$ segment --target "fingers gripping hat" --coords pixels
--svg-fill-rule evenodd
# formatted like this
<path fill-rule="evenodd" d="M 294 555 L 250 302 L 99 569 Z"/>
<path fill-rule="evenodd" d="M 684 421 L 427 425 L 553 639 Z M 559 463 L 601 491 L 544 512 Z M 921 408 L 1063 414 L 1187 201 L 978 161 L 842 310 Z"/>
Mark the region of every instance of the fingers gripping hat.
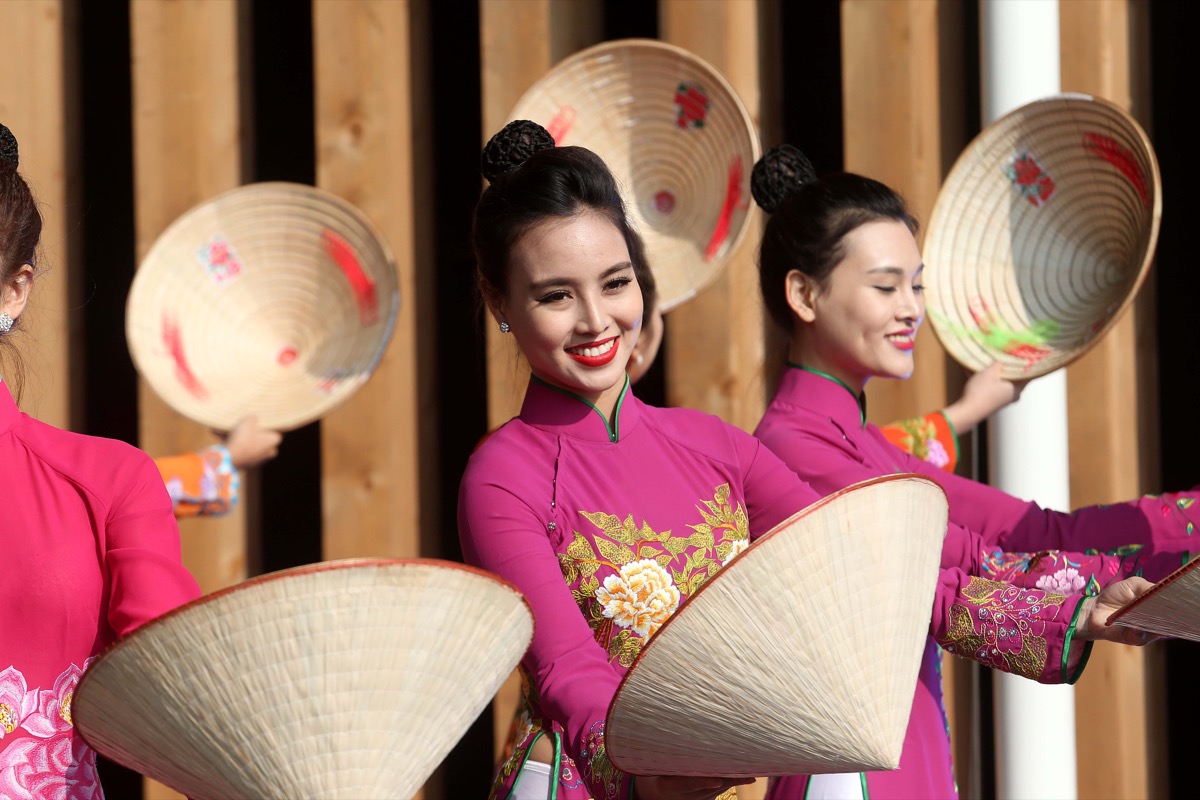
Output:
<path fill-rule="evenodd" d="M 628 39 L 604 43 L 579 52 L 554 67 L 520 98 L 509 119 L 529 119 L 545 127 L 557 145 L 580 145 L 596 153 L 606 162 L 621 186 L 629 216 L 643 238 L 657 285 L 660 308 L 665 312 L 692 297 L 712 282 L 746 233 L 753 210 L 749 195 L 749 174 L 760 153 L 756 128 L 737 94 L 717 70 L 686 50 L 656 40 Z"/>
<path fill-rule="evenodd" d="M 243 416 L 256 413 L 262 426 L 285 431 L 311 422 L 353 394 L 370 377 L 390 339 L 399 310 L 398 271 L 388 244 L 359 210 L 330 193 L 305 185 L 279 182 L 248 184 L 217 196 L 182 215 L 156 241 L 136 273 L 128 299 L 126 334 L 135 365 L 154 390 L 179 413 L 213 429 L 228 430 Z"/>
<path fill-rule="evenodd" d="M 1115 322 L 1132 301 L 1149 271 L 1157 240 L 1162 202 L 1158 165 L 1148 137 L 1135 120 L 1120 108 L 1092 96 L 1069 94 L 1042 99 L 1019 108 L 987 127 L 962 153 L 939 192 L 923 244 L 929 319 L 947 351 L 968 369 L 977 370 L 999 360 L 1008 379 L 1034 378 L 1066 365 L 1086 352 Z"/>
<path fill-rule="evenodd" d="M 239 798 L 343 798 L 347 800 L 412 797 L 493 696 L 532 640 L 533 619 L 525 600 L 513 587 L 482 571 L 442 561 L 357 560 L 325 563 L 270 574 L 205 597 L 158 618 L 117 642 L 86 670 L 72 700 L 72 720 L 89 744 L 102 754 L 150 776 L 196 800 Z"/>

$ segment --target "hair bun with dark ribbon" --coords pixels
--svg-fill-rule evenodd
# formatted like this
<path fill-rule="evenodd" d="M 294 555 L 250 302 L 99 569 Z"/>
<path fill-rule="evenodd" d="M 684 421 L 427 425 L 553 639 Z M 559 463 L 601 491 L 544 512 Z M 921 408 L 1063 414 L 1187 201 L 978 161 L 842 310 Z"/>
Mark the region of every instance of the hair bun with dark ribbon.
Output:
<path fill-rule="evenodd" d="M 18 147 L 17 140 L 8 127 L 0 122 L 0 162 L 6 162 L 10 163 L 14 169 L 19 166 Z"/>
<path fill-rule="evenodd" d="M 535 153 L 555 147 L 555 140 L 547 130 L 537 123 L 527 120 L 516 120 L 509 123 L 489 140 L 481 155 L 481 171 L 484 177 L 491 182 L 522 164 Z"/>
<path fill-rule="evenodd" d="M 796 147 L 786 144 L 782 144 L 767 152 L 753 167 L 751 179 L 751 189 L 754 199 L 763 210 L 772 214 L 790 197 L 800 190 L 803 186 L 816 180 L 816 173 L 809 159 Z"/>

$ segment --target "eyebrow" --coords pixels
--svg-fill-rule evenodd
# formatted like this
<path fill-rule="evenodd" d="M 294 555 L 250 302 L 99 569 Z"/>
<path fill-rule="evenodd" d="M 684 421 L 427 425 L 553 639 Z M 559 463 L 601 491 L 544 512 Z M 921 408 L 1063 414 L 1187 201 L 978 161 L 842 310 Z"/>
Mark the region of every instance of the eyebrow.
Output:
<path fill-rule="evenodd" d="M 883 267 L 878 267 L 868 270 L 868 274 L 876 274 L 881 273 L 903 277 L 906 271 L 901 268 L 894 266 L 887 266 Z M 913 274 L 915 277 L 923 272 L 925 265 L 922 263 Z"/>
<path fill-rule="evenodd" d="M 530 291 L 536 293 L 553 287 L 571 283 L 569 279 L 557 277 L 535 282 L 530 285 Z M 614 265 L 600 275 L 601 282 L 615 274 L 632 268 L 632 263 L 628 261 Z"/>

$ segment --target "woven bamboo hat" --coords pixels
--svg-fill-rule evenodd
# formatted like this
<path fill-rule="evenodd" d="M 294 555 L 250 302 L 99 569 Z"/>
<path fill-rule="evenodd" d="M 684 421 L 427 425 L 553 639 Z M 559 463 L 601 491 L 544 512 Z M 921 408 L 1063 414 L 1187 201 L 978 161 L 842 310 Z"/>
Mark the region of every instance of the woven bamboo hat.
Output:
<path fill-rule="evenodd" d="M 749 174 L 761 151 L 754 124 L 737 94 L 717 70 L 686 50 L 654 40 L 628 39 L 604 43 L 581 51 L 555 66 L 525 93 L 510 114 L 510 119 L 528 119 L 545 126 L 559 146 L 578 145 L 593 151 L 605 161 L 621 184 L 629 216 L 644 240 L 657 285 L 661 311 L 667 312 L 709 286 L 747 232 L 754 206 L 749 193 Z"/>
<path fill-rule="evenodd" d="M 285 431 L 311 422 L 353 394 L 370 376 L 391 337 L 399 306 L 397 269 L 388 245 L 359 210 L 337 197 L 314 187 L 289 183 L 257 183 L 230 190 L 186 212 L 159 237 L 137 271 L 128 299 L 126 335 L 136 368 L 160 396 L 176 411 L 208 427 L 228 431 L 244 415 L 255 414 L 264 427 Z"/>
<path fill-rule="evenodd" d="M 609 756 L 618 768 L 634 774 L 756 776 L 893 769 L 898 766 L 931 612 L 948 512 L 944 492 L 933 482 L 915 475 L 896 475 L 857 484 L 808 507 L 761 538 L 700 589 L 649 641 L 623 680 L 607 715 L 606 740 Z"/>
<path fill-rule="evenodd" d="M 1076 94 L 1055 96 L 1023 106 L 990 125 L 963 152 L 941 188 L 924 241 L 928 315 L 947 352 L 969 369 L 978 370 L 1000 360 L 1009 379 L 1033 378 L 1064 366 L 1087 351 L 1117 320 L 1145 280 L 1155 251 L 1162 206 L 1160 179 L 1155 155 L 1145 132 L 1128 113 L 1099 98 Z"/>
<path fill-rule="evenodd" d="M 362 799 L 411 797 L 489 701 L 524 652 L 532 637 L 532 614 L 517 590 L 484 572 L 441 561 L 358 561 L 323 563 L 267 575 L 205 597 L 153 621 L 118 642 L 85 672 L 72 701 L 73 722 L 97 752 L 150 776 L 196 800 L 330 798 Z"/>

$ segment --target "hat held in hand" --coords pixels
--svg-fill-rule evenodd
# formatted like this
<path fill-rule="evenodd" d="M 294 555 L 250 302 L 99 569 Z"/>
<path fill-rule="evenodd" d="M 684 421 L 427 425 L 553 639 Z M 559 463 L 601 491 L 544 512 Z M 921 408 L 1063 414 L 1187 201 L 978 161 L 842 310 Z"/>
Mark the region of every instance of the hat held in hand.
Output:
<path fill-rule="evenodd" d="M 412 797 L 475 719 L 524 653 L 532 637 L 532 615 L 522 595 L 508 584 L 480 570 L 440 561 L 353 560 L 318 564 L 269 574 L 194 601 L 151 622 L 118 641 L 85 671 L 72 701 L 73 722 L 92 748 L 197 800 L 327 798 L 362 800 Z"/>
<path fill-rule="evenodd" d="M 1153 150 L 1145 132 L 1129 114 L 1106 101 L 1085 95 L 1067 94 L 1042 99 L 1018 108 L 987 127 L 960 156 L 940 190 L 923 243 L 929 320 L 947 351 L 964 366 L 977 371 L 999 360 L 1007 379 L 1029 379 L 1048 373 L 1080 357 L 1112 326 L 1134 298 L 1148 273 L 1157 241 L 1162 203 L 1159 170 Z"/>
<path fill-rule="evenodd" d="M 255 414 L 264 428 L 289 430 L 313 421 L 353 394 L 370 377 L 391 337 L 399 309 L 398 273 L 390 248 L 364 215 L 341 198 L 308 185 L 276 182 L 250 184 L 228 191 L 186 212 L 159 237 L 137 270 L 128 299 L 126 334 L 136 368 L 160 397 L 179 413 L 207 427 L 229 431 L 243 416 Z"/>
<path fill-rule="evenodd" d="M 895 475 L 859 483 L 813 504 L 759 539 L 705 584 L 650 638 L 625 677 L 607 715 L 606 742 L 609 757 L 620 770 L 641 775 L 762 776 L 894 769 L 898 766 L 930 620 L 948 514 L 945 494 L 934 482 L 916 475 Z"/>
<path fill-rule="evenodd" d="M 524 94 L 510 114 L 510 119 L 530 119 L 546 128 L 559 146 L 582 146 L 598 154 L 610 168 L 620 185 L 631 221 L 642 236 L 657 285 L 661 311 L 666 312 L 697 294 L 715 279 L 748 230 L 754 207 L 749 191 L 749 174 L 760 154 L 759 138 L 749 114 L 733 88 L 714 67 L 682 48 L 647 38 L 610 41 L 581 51 L 556 65 Z"/>

